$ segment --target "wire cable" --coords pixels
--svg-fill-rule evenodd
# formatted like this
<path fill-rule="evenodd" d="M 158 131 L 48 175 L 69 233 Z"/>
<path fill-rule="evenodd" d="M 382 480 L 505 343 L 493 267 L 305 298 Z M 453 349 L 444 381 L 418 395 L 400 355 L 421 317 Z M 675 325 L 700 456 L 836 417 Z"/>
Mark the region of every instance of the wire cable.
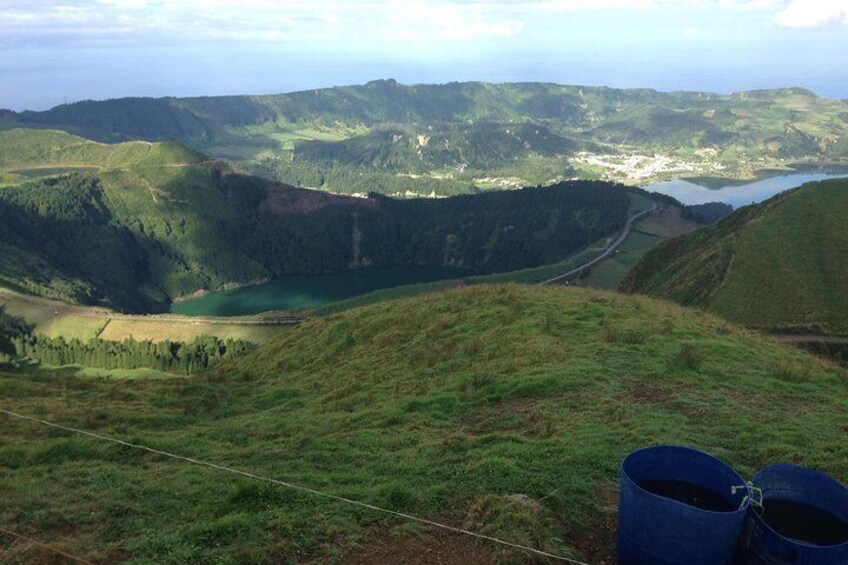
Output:
<path fill-rule="evenodd" d="M 73 555 L 52 546 L 48 545 L 33 538 L 0 527 L 0 533 L 6 534 L 12 537 L 28 543 L 34 545 L 41 547 L 75 562 L 85 565 L 95 565 L 95 564 L 85 559 Z"/>
<path fill-rule="evenodd" d="M 261 476 L 245 471 L 168 452 L 145 446 L 101 435 L 96 433 L 54 423 L 38 418 L 0 409 L 0 413 L 16 418 L 34 422 L 47 426 L 136 449 L 142 450 L 170 458 L 269 483 L 321 497 L 427 525 L 459 534 L 466 535 L 530 553 L 536 555 L 576 565 L 588 565 L 588 564 L 568 557 L 551 553 L 531 547 L 427 519 L 404 513 L 376 506 L 371 504 L 280 480 Z"/>

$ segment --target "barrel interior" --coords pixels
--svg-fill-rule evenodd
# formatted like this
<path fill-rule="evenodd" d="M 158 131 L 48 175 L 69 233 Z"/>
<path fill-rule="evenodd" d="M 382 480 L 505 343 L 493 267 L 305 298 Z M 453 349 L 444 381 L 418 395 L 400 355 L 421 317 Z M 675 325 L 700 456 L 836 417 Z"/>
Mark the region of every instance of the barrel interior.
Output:
<path fill-rule="evenodd" d="M 848 542 L 848 523 L 831 513 L 813 506 L 790 500 L 775 498 L 764 500 L 762 518 L 774 531 L 787 538 L 812 545 L 821 546 L 833 546 Z"/>
<path fill-rule="evenodd" d="M 637 483 L 642 488 L 656 495 L 675 500 L 700 509 L 716 512 L 732 512 L 738 509 L 723 496 L 703 486 L 678 480 L 642 480 Z"/>

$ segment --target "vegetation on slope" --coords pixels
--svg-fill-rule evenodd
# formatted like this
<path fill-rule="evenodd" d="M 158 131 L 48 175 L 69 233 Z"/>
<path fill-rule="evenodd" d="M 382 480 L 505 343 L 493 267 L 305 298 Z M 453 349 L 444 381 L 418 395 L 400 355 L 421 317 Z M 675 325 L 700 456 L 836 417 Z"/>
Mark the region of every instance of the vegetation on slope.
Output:
<path fill-rule="evenodd" d="M 576 181 L 549 187 L 436 200 L 399 201 L 386 198 L 347 198 L 281 185 L 232 172 L 225 164 L 214 162 L 185 163 L 173 161 L 151 165 L 143 164 L 40 179 L 0 189 L 0 285 L 71 302 L 105 305 L 140 312 L 161 309 L 176 297 L 233 283 L 246 283 L 281 275 L 335 272 L 358 266 L 412 264 L 462 266 L 478 272 L 505 271 L 555 262 L 600 237 L 618 230 L 626 221 L 629 193 L 610 183 Z M 44 137 L 42 145 L 49 145 L 58 134 L 32 130 L 29 139 Z M 43 157 L 43 164 L 54 164 L 50 157 Z"/>
<path fill-rule="evenodd" d="M 651 299 L 575 289 L 499 286 L 457 290 L 389 303 L 310 321 L 242 360 L 190 379 L 123 382 L 0 372 L 3 408 L 434 519 L 596 562 L 613 555 L 618 467 L 629 450 L 655 443 L 683 443 L 710 451 L 747 476 L 771 462 L 786 461 L 818 468 L 844 482 L 848 477 L 844 422 L 848 399 L 843 370 L 710 316 Z M 440 534 L 371 512 L 248 479 L 4 417 L 0 435 L 0 524 L 94 561 L 254 563 L 322 559 L 344 562 L 388 542 L 397 553 Z M 490 550 L 487 560 L 510 557 L 485 543 L 448 537 L 463 556 Z M 31 562 L 38 551 L 14 542 L 6 547 L 10 559 Z"/>
<path fill-rule="evenodd" d="M 761 204 L 743 208 L 716 224 L 668 241 L 646 255 L 629 274 L 622 286 L 623 290 L 670 298 L 683 304 L 709 309 L 728 319 L 751 326 L 776 330 L 798 330 L 848 334 L 848 287 L 844 283 L 848 278 L 848 233 L 845 229 L 844 210 L 848 209 L 848 182 L 840 180 L 808 184 L 777 196 Z"/>
<path fill-rule="evenodd" d="M 62 171 L 117 169 L 133 167 L 168 166 L 181 166 L 203 162 L 208 159 L 200 153 L 174 142 L 155 143 L 136 141 L 114 144 L 99 143 L 60 131 L 44 130 L 13 129 L 8 131 L 0 131 L 0 169 L 6 170 L 6 184 L 11 184 L 13 180 L 21 181 L 33 177 L 54 175 Z"/>
<path fill-rule="evenodd" d="M 239 161 L 246 170 L 280 181 L 350 193 L 377 190 L 384 193 L 453 194 L 482 187 L 544 184 L 573 176 L 576 164 L 570 160 L 579 150 L 598 155 L 663 155 L 688 166 L 669 170 L 667 174 L 694 169 L 703 174 L 750 176 L 765 168 L 786 168 L 786 162 L 845 163 L 848 156 L 848 123 L 843 118 L 848 110 L 844 101 L 825 100 L 808 91 L 795 88 L 744 92 L 726 96 L 706 93 L 662 93 L 648 89 L 628 90 L 535 83 L 503 84 L 469 83 L 406 86 L 387 79 L 366 84 L 268 96 L 240 96 L 189 98 L 135 98 L 68 104 L 43 112 L 2 113 L 0 127 L 53 127 L 105 141 L 135 139 L 160 140 L 177 139 L 216 157 Z M 585 163 L 580 166 L 580 175 L 610 173 Z"/>

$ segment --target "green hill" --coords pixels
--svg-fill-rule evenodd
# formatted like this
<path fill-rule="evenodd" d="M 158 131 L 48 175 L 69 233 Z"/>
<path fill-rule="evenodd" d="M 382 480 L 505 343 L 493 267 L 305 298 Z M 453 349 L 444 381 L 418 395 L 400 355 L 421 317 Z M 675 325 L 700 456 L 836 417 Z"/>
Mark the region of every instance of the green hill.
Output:
<path fill-rule="evenodd" d="M 11 178 L 14 174 L 22 179 L 55 174 L 64 170 L 97 170 L 152 166 L 182 166 L 199 163 L 209 159 L 199 153 L 174 142 L 153 143 L 142 141 L 136 141 L 113 144 L 99 143 L 60 131 L 47 130 L 14 129 L 0 132 L 0 168 Z"/>
<path fill-rule="evenodd" d="M 848 478 L 848 445 L 844 440 L 844 415 L 848 410 L 847 380 L 838 367 L 711 316 L 648 298 L 577 289 L 501 286 L 466 289 L 376 305 L 308 322 L 244 358 L 204 375 L 170 381 L 115 381 L 0 372 L 0 395 L 5 409 L 436 520 L 595 563 L 613 559 L 617 482 L 620 461 L 629 451 L 652 443 L 683 443 L 710 451 L 748 477 L 767 464 L 782 461 L 818 468 L 844 483 Z M 431 561 L 487 562 L 518 557 L 485 542 L 419 527 L 360 508 L 6 417 L 0 431 L 0 517 L 4 526 L 96 562 L 158 563 L 365 562 L 380 562 L 390 555 L 428 555 Z M 12 543 L 3 548 L 11 561 L 34 562 L 39 550 Z"/>
<path fill-rule="evenodd" d="M 489 84 L 477 82 L 406 86 L 386 79 L 365 84 L 275 95 L 184 98 L 130 98 L 65 104 L 44 112 L 0 112 L 0 129 L 18 127 L 61 129 L 102 141 L 175 139 L 207 154 L 235 162 L 248 171 L 279 181 L 348 193 L 376 191 L 385 193 L 454 194 L 494 187 L 543 184 L 576 176 L 645 182 L 644 174 L 577 158 L 584 152 L 608 162 L 633 156 L 670 158 L 673 165 L 664 172 L 646 173 L 655 178 L 673 177 L 683 171 L 702 176 L 752 177 L 757 172 L 795 164 L 845 166 L 848 162 L 848 102 L 818 98 L 814 93 L 798 88 L 753 91 L 726 95 L 686 92 L 665 93 L 644 89 L 626 90 L 538 83 Z"/>
<path fill-rule="evenodd" d="M 557 262 L 581 248 L 623 227 L 628 214 L 631 193 L 619 186 L 600 182 L 570 182 L 548 187 L 435 200 L 394 200 L 386 197 L 352 198 L 296 188 L 240 174 L 221 162 L 211 161 L 173 142 L 105 145 L 46 130 L 15 130 L 0 137 L 0 153 L 7 155 L 0 169 L 11 175 L 25 167 L 40 167 L 42 177 L 23 182 L 19 180 L 0 188 L 0 284 L 9 288 L 76 303 L 103 305 L 130 311 L 160 310 L 176 298 L 199 290 L 263 280 L 282 275 L 335 272 L 367 265 L 439 265 L 468 268 L 470 274 L 513 270 Z M 81 173 L 66 174 L 69 163 L 90 167 Z"/>
<path fill-rule="evenodd" d="M 683 304 L 708 309 L 730 320 L 750 326 L 772 330 L 796 330 L 848 334 L 848 233 L 845 229 L 845 212 L 848 208 L 848 182 L 840 179 L 818 183 L 812 183 L 777 196 L 761 204 L 743 208 L 717 224 L 665 242 L 643 257 L 629 274 L 622 287 L 625 291 L 642 293 L 669 298 Z"/>

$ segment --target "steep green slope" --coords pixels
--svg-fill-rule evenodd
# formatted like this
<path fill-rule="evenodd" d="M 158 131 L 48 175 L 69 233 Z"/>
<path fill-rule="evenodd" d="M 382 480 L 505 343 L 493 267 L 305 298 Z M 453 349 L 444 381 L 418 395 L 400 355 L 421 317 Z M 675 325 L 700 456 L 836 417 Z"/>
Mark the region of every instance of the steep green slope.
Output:
<path fill-rule="evenodd" d="M 614 552 L 617 480 L 620 461 L 630 450 L 656 443 L 682 443 L 709 450 L 748 477 L 768 463 L 786 461 L 818 468 L 843 482 L 848 481 L 848 445 L 844 440 L 848 393 L 844 372 L 829 364 L 708 315 L 650 299 L 575 289 L 506 286 L 466 289 L 382 304 L 308 322 L 244 359 L 209 374 L 170 382 L 138 380 L 127 382 L 0 373 L 2 408 L 49 420 L 437 520 L 596 563 L 610 560 Z M 509 555 L 486 543 L 442 533 L 310 495 L 6 417 L 0 431 L 0 520 L 5 528 L 32 536 L 94 561 L 139 563 L 352 561 L 356 555 L 407 554 L 427 546 L 429 559 L 487 563 Z M 38 551 L 14 542 L 6 547 L 11 559 L 30 563 Z"/>
<path fill-rule="evenodd" d="M 752 176 L 757 170 L 784 169 L 793 161 L 823 165 L 848 163 L 848 102 L 822 99 L 811 92 L 796 88 L 744 92 L 730 95 L 570 86 L 542 83 L 489 84 L 479 82 L 405 86 L 389 79 L 366 84 L 277 95 L 155 99 L 135 98 L 68 104 L 43 112 L 0 113 L 0 127 L 53 127 L 105 141 L 136 139 L 158 140 L 177 139 L 208 154 L 238 162 L 249 171 L 279 181 L 351 193 L 378 190 L 385 193 L 452 194 L 484 188 L 547 183 L 578 174 L 633 181 L 675 176 L 687 171 L 703 175 Z M 641 173 L 626 163 L 629 156 L 654 159 L 657 154 L 670 161 Z M 581 158 L 581 151 L 606 163 Z"/>
<path fill-rule="evenodd" d="M 183 166 L 199 163 L 208 159 L 200 153 L 174 142 L 154 143 L 139 141 L 111 144 L 99 143 L 60 131 L 46 130 L 14 129 L 0 132 L 0 166 L 12 179 L 14 174 L 24 179 L 29 177 L 55 174 L 61 170 L 90 169 L 96 170 L 154 166 Z"/>
<path fill-rule="evenodd" d="M 743 208 L 717 224 L 666 242 L 647 255 L 635 266 L 622 286 L 623 290 L 670 298 L 683 304 L 697 306 L 711 310 L 730 320 L 761 328 L 814 330 L 829 333 L 848 333 L 848 233 L 845 228 L 845 212 L 848 208 L 848 182 L 840 180 L 809 184 L 775 197 L 761 204 Z"/>
<path fill-rule="evenodd" d="M 5 171 L 15 170 L 21 163 L 50 165 L 48 177 L 0 188 L 0 282 L 5 286 L 63 300 L 140 311 L 161 309 L 176 297 L 233 283 L 246 283 L 281 275 L 335 272 L 359 266 L 413 264 L 464 267 L 475 273 L 506 271 L 555 262 L 625 225 L 630 198 L 627 190 L 605 182 L 571 182 L 549 187 L 436 200 L 395 200 L 383 197 L 349 198 L 291 187 L 235 173 L 225 165 L 199 156 L 192 162 L 181 161 L 194 153 L 175 144 L 154 144 L 141 156 L 115 158 L 137 144 L 101 145 L 52 132 L 19 130 L 0 140 L 0 151 L 17 154 L 20 161 L 5 160 Z M 77 147 L 84 147 L 97 171 L 60 176 L 51 168 Z M 17 143 L 21 135 L 28 143 Z"/>

